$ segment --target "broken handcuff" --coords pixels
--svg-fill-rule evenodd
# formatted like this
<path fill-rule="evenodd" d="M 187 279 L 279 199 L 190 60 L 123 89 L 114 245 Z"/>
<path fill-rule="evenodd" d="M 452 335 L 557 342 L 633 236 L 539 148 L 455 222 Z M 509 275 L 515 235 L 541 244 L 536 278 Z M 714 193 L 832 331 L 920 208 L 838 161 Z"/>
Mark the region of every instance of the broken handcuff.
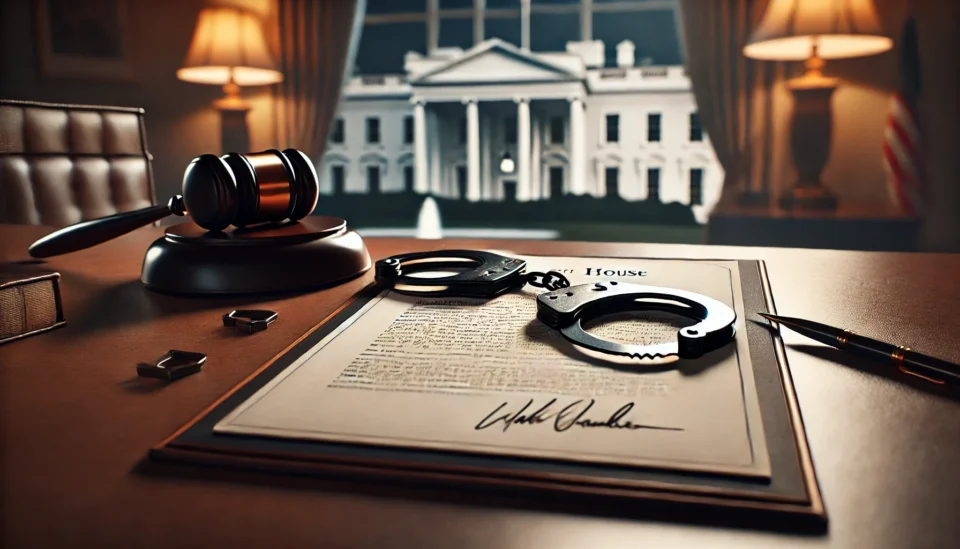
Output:
<path fill-rule="evenodd" d="M 734 339 L 736 314 L 730 307 L 710 297 L 678 289 L 640 285 L 611 280 L 572 286 L 567 278 L 558 272 L 527 272 L 524 260 L 478 250 L 438 250 L 397 255 L 378 261 L 375 268 L 375 277 L 378 284 L 388 287 L 401 294 L 440 297 L 492 298 L 527 285 L 545 288 L 549 291 L 537 296 L 537 318 L 546 325 L 557 330 L 572 344 L 598 352 L 638 359 L 678 357 L 684 359 L 696 358 L 724 346 Z M 696 320 L 696 324 L 678 330 L 677 341 L 650 345 L 625 344 L 599 338 L 583 330 L 583 324 L 604 315 L 634 311 L 665 311 Z M 428 278 L 415 275 L 446 269 L 460 269 L 455 275 Z"/>

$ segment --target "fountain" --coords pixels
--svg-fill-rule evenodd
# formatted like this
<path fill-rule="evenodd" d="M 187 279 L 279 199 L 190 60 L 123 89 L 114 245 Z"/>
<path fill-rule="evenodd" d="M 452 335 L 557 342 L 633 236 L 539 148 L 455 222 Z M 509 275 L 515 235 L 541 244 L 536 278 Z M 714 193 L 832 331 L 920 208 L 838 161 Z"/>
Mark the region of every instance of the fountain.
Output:
<path fill-rule="evenodd" d="M 421 239 L 442 239 L 442 227 L 439 209 L 436 202 L 433 197 L 427 196 L 424 201 L 418 215 L 416 230 L 416 238 Z"/>

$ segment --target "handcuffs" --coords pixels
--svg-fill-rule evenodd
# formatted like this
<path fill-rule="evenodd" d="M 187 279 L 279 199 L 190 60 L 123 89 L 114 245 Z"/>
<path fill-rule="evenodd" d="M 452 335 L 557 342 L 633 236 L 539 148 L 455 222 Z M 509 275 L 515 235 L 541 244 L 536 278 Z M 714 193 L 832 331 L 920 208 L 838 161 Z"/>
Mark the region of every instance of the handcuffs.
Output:
<path fill-rule="evenodd" d="M 732 309 L 718 300 L 696 293 L 672 288 L 647 286 L 610 280 L 572 286 L 567 278 L 557 272 L 526 272 L 526 261 L 480 250 L 440 250 L 396 255 L 376 262 L 375 277 L 377 283 L 402 294 L 438 297 L 492 298 L 520 288 L 527 284 L 549 290 L 537 296 L 537 318 L 546 325 L 559 331 L 565 339 L 575 345 L 602 353 L 639 359 L 677 357 L 684 359 L 692 359 L 721 348 L 734 339 L 736 315 Z M 582 325 L 598 317 L 614 313 L 651 310 L 669 312 L 696 320 L 696 324 L 678 330 L 677 341 L 648 345 L 627 344 L 601 339 L 585 331 Z M 428 278 L 411 275 L 452 268 L 463 269 L 454 275 Z"/>
<path fill-rule="evenodd" d="M 562 274 L 552 271 L 545 273 L 534 272 L 526 273 L 526 261 L 480 250 L 439 250 L 430 252 L 417 252 L 398 255 L 377 261 L 375 267 L 375 278 L 378 283 L 390 286 L 397 292 L 412 295 L 428 295 L 438 297 L 461 297 L 492 298 L 519 288 L 527 284 L 552 290 L 568 287 L 570 283 Z M 415 273 L 461 268 L 472 263 L 474 267 L 451 276 L 432 278 L 409 276 Z"/>

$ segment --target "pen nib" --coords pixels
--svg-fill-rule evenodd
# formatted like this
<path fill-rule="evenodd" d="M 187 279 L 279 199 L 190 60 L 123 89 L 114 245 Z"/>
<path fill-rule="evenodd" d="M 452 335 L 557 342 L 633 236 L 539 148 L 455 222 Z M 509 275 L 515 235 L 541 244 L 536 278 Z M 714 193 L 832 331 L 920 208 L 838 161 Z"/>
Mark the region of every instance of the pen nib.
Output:
<path fill-rule="evenodd" d="M 775 322 L 780 327 L 786 327 L 796 331 L 804 328 L 808 328 L 806 321 L 790 317 L 780 316 L 768 313 L 757 313 L 758 315 L 771 322 Z"/>

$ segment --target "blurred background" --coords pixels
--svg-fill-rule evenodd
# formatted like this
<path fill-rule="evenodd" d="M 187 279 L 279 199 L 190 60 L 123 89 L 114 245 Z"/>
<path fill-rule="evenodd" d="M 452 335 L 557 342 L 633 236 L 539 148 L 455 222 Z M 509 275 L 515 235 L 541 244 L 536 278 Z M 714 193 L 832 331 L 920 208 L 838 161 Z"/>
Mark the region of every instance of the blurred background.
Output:
<path fill-rule="evenodd" d="M 185 165 L 196 155 L 295 147 L 313 157 L 323 192 L 316 213 L 341 216 L 365 235 L 433 238 L 462 236 L 608 241 L 668 242 L 907 251 L 960 251 L 960 40 L 954 30 L 960 20 L 960 2 L 936 0 L 626 0 L 8 0 L 0 4 L 0 99 L 142 107 L 157 201 L 178 193 Z"/>

